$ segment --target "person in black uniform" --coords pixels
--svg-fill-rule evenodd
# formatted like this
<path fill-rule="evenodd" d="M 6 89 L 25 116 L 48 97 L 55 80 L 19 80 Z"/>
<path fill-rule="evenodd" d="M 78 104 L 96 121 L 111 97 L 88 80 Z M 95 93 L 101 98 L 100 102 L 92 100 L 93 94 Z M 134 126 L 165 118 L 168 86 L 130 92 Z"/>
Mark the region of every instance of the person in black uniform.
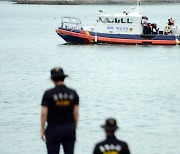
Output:
<path fill-rule="evenodd" d="M 147 34 L 148 26 L 148 18 L 146 17 L 144 17 L 142 22 L 143 28 L 143 34 Z"/>
<path fill-rule="evenodd" d="M 111 118 L 109 118 L 108 120 L 107 118 L 105 125 L 100 126 L 105 129 L 106 138 L 105 140 L 101 142 L 96 144 L 94 150 L 93 154 L 130 154 L 130 153 L 127 143 L 117 139 L 115 135 L 115 131 L 119 128 L 118 127 L 115 119 Z"/>
<path fill-rule="evenodd" d="M 41 113 L 41 136 L 42 140 L 46 141 L 46 143 L 48 154 L 59 154 L 60 148 L 60 144 L 62 144 L 64 150 L 64 154 L 74 154 L 74 145 L 76 137 L 76 130 L 78 119 L 79 103 L 79 99 L 78 95 L 75 90 L 69 88 L 64 85 L 64 80 L 67 76 L 68 75 L 64 74 L 63 69 L 59 67 L 58 67 L 51 70 L 51 78 L 55 85 L 55 87 L 46 91 L 44 93 L 41 105 L 42 106 Z M 47 128 L 46 130 L 45 126 L 47 120 Z"/>

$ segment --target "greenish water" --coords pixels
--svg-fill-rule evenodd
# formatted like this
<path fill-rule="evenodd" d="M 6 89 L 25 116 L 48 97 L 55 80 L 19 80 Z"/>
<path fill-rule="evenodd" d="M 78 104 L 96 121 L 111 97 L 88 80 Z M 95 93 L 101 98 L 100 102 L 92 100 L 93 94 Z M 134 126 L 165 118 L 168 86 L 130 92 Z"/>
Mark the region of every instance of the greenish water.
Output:
<path fill-rule="evenodd" d="M 113 45 L 64 45 L 65 42 L 55 33 L 55 29 L 60 25 L 60 16 L 72 16 L 79 17 L 83 23 L 87 22 L 96 21 L 96 16 L 100 8 L 108 12 L 122 12 L 131 6 L 125 5 L 120 6 L 114 5 L 92 5 L 74 6 L 16 5 L 9 2 L 0 2 L 0 99 L 0 154 L 10 154 L 14 153 L 31 154 L 42 154 L 46 153 L 46 149 L 45 145 L 40 138 L 40 103 L 43 92 L 48 88 L 53 86 L 49 79 L 49 70 L 55 66 L 62 66 L 66 73 L 70 75 L 66 82 L 67 85 L 76 89 L 80 96 L 80 119 L 77 133 L 76 154 L 92 153 L 93 148 L 95 143 L 103 139 L 104 135 L 100 127 L 104 122 L 107 117 L 115 117 L 118 121 L 120 129 L 117 133 L 117 137 L 128 142 L 132 154 L 180 154 L 180 143 L 180 124 L 179 120 L 180 114 L 180 46 L 135 46 Z M 142 10 L 149 18 L 152 22 L 156 21 L 160 28 L 163 28 L 168 18 L 173 17 L 177 25 L 180 25 L 179 4 L 163 4 L 161 5 L 145 5 Z"/>

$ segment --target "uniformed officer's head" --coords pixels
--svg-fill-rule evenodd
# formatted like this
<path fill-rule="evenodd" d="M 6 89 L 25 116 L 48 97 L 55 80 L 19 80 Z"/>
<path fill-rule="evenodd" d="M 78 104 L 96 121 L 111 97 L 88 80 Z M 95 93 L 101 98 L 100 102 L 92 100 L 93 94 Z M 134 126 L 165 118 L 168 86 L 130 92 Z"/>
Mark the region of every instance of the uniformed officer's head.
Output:
<path fill-rule="evenodd" d="M 56 67 L 52 69 L 51 72 L 51 77 L 52 81 L 56 82 L 60 81 L 64 81 L 64 79 L 69 75 L 64 74 L 64 72 L 62 68 L 60 67 Z"/>
<path fill-rule="evenodd" d="M 119 127 L 118 128 L 117 123 L 115 119 L 113 118 L 108 118 L 105 123 L 105 124 L 100 127 L 105 128 L 103 129 L 107 132 L 115 132 Z"/>

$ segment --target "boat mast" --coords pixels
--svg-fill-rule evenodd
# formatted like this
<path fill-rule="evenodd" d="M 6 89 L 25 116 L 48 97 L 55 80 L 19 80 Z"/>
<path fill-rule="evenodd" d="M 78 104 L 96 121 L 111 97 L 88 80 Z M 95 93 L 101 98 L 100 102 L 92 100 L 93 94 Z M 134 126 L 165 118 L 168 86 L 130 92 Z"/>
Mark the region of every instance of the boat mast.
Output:
<path fill-rule="evenodd" d="M 136 6 L 135 11 L 141 13 L 142 13 L 141 0 L 136 0 Z"/>

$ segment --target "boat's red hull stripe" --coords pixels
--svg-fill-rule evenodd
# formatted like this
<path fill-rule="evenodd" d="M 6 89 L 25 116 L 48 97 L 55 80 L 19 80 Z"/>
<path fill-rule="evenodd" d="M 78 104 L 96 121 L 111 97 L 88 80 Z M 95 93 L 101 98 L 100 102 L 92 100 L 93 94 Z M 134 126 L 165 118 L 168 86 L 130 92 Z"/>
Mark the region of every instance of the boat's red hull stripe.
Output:
<path fill-rule="evenodd" d="M 147 43 L 155 45 L 176 45 L 176 40 L 147 40 L 131 39 L 127 39 L 113 38 L 103 37 L 97 36 L 97 42 L 111 43 L 115 43 L 130 44 L 144 44 L 142 43 L 146 44 Z M 95 36 L 91 36 L 89 32 L 87 31 L 83 31 L 82 29 L 81 33 L 71 32 L 73 31 L 68 31 L 60 29 L 56 29 L 56 32 L 62 35 L 68 35 L 76 37 L 82 38 L 84 39 L 86 43 L 92 43 L 96 42 L 93 40 L 95 40 Z"/>

